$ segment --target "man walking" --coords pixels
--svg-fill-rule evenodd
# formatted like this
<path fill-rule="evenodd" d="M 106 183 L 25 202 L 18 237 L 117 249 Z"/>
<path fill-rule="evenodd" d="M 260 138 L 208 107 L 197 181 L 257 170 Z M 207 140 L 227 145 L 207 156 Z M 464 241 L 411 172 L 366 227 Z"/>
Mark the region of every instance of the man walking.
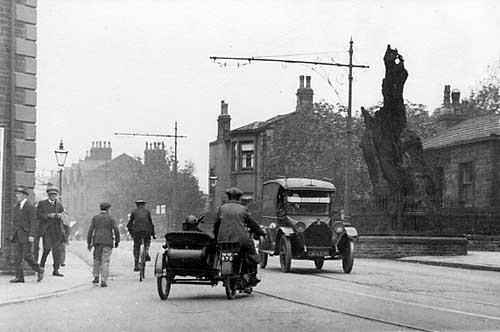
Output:
<path fill-rule="evenodd" d="M 139 271 L 139 265 L 138 263 L 141 243 L 144 242 L 144 249 L 146 253 L 146 261 L 150 261 L 149 250 L 152 235 L 155 238 L 155 230 L 153 225 L 150 211 L 145 208 L 146 201 L 142 200 L 136 200 L 136 208 L 131 212 L 127 228 L 130 234 L 132 235 L 134 243 L 133 249 L 134 261 L 134 271 Z"/>
<path fill-rule="evenodd" d="M 92 218 L 87 237 L 87 245 L 89 252 L 94 246 L 93 259 L 93 272 L 94 278 L 92 282 L 96 284 L 99 283 L 99 276 L 101 276 L 101 287 L 107 287 L 107 281 L 109 274 L 109 269 L 110 259 L 114 242 L 115 249 L 118 247 L 120 240 L 119 230 L 116 221 L 107 213 L 111 205 L 105 201 L 100 204 L 100 213 Z"/>
<path fill-rule="evenodd" d="M 35 209 L 27 200 L 29 194 L 26 187 L 22 186 L 16 187 L 16 199 L 17 203 L 14 209 L 13 234 L 10 236 L 14 246 L 14 262 L 16 274 L 15 279 L 10 280 L 11 283 L 24 283 L 23 259 L 30 265 L 33 270 L 37 272 L 37 281 L 41 281 L 44 275 L 44 271 L 34 259 L 32 253 L 32 247 L 36 235 L 38 231 L 38 226 Z"/>
<path fill-rule="evenodd" d="M 45 267 L 46 259 L 52 250 L 53 266 L 52 276 L 63 277 L 63 274 L 59 272 L 61 262 L 60 258 L 63 244 L 66 240 L 66 236 L 61 216 L 64 211 L 62 204 L 57 200 L 59 191 L 56 187 L 51 187 L 47 189 L 48 199 L 40 201 L 37 206 L 37 215 L 39 222 L 40 232 L 43 239 L 43 252 L 40 263 L 40 267 Z"/>

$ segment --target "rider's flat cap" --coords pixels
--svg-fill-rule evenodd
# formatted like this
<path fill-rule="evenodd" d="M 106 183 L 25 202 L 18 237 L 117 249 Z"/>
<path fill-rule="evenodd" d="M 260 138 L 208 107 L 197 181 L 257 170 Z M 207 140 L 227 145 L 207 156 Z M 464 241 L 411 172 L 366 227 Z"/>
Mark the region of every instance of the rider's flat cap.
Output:
<path fill-rule="evenodd" d="M 99 206 L 102 211 L 107 210 L 111 207 L 111 204 L 107 202 L 101 202 L 99 205 Z"/>
<path fill-rule="evenodd" d="M 147 202 L 144 200 L 140 199 L 134 202 L 137 204 L 144 204 Z"/>
<path fill-rule="evenodd" d="M 21 185 L 17 187 L 16 186 L 15 192 L 23 193 L 24 194 L 29 195 L 28 189 L 25 186 Z"/>
<path fill-rule="evenodd" d="M 229 188 L 225 191 L 228 196 L 242 196 L 243 194 L 243 193 L 239 188 L 235 187 L 230 187 L 232 188 Z"/>

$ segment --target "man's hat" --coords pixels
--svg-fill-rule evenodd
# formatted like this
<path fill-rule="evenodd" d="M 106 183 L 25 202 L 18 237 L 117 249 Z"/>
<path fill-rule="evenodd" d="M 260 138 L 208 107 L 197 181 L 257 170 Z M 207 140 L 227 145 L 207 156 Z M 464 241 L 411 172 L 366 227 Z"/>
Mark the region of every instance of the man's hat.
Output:
<path fill-rule="evenodd" d="M 141 199 L 138 200 L 134 202 L 137 204 L 144 204 L 147 202 Z"/>
<path fill-rule="evenodd" d="M 21 185 L 17 187 L 16 186 L 15 192 L 23 193 L 24 194 L 29 195 L 28 189 L 25 186 Z"/>
<path fill-rule="evenodd" d="M 238 197 L 243 195 L 243 193 L 239 188 L 235 187 L 231 187 L 225 191 L 228 196 L 234 197 Z"/>
<path fill-rule="evenodd" d="M 98 205 L 100 206 L 100 210 L 104 211 L 109 209 L 111 206 L 111 204 L 107 202 L 102 202 Z"/>
<path fill-rule="evenodd" d="M 46 190 L 47 194 L 53 193 L 57 193 L 57 194 L 59 193 L 59 189 L 56 187 L 50 187 Z"/>

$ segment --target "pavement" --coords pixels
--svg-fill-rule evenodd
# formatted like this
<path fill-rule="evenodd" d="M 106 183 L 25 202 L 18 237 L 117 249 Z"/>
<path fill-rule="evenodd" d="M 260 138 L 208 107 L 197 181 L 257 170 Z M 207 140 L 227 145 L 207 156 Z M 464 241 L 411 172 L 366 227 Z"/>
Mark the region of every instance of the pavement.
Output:
<path fill-rule="evenodd" d="M 92 255 L 84 256 L 78 250 L 72 251 L 72 246 L 67 246 L 68 250 L 66 256 L 66 266 L 61 268 L 64 277 L 58 277 L 52 276 L 50 256 L 47 262 L 45 277 L 41 282 L 36 282 L 36 275 L 31 275 L 25 276 L 25 283 L 8 283 L 14 276 L 0 275 L 0 307 L 4 305 L 32 301 L 43 298 L 59 296 L 75 291 L 93 287 L 91 283 L 92 277 L 90 264 Z M 468 255 L 456 256 L 416 256 L 400 258 L 396 261 L 469 269 L 500 272 L 500 252 L 470 251 Z"/>

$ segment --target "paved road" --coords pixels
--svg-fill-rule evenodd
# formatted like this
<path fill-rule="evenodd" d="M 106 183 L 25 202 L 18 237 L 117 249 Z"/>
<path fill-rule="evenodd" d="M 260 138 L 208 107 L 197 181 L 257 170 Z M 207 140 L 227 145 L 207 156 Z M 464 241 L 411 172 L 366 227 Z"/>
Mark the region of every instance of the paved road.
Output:
<path fill-rule="evenodd" d="M 324 271 L 314 270 L 312 262 L 293 261 L 293 273 L 285 274 L 279 271 L 277 258 L 270 258 L 268 268 L 261 271 L 262 282 L 251 296 L 240 296 L 233 301 L 226 301 L 223 286 L 173 285 L 169 299 L 165 302 L 159 299 L 151 269 L 144 282 L 139 282 L 137 274 L 131 271 L 131 243 L 124 243 L 113 252 L 112 263 L 113 276 L 108 288 L 92 287 L 89 274 L 89 288 L 51 298 L 0 307 L 0 331 L 86 331 L 90 329 L 100 331 L 256 331 L 413 331 L 500 331 L 500 280 L 498 272 L 464 270 L 385 260 L 356 260 L 353 272 L 348 275 L 343 273 L 339 261 L 326 262 Z M 90 262 L 90 256 L 83 244 L 73 243 L 72 250 Z"/>

